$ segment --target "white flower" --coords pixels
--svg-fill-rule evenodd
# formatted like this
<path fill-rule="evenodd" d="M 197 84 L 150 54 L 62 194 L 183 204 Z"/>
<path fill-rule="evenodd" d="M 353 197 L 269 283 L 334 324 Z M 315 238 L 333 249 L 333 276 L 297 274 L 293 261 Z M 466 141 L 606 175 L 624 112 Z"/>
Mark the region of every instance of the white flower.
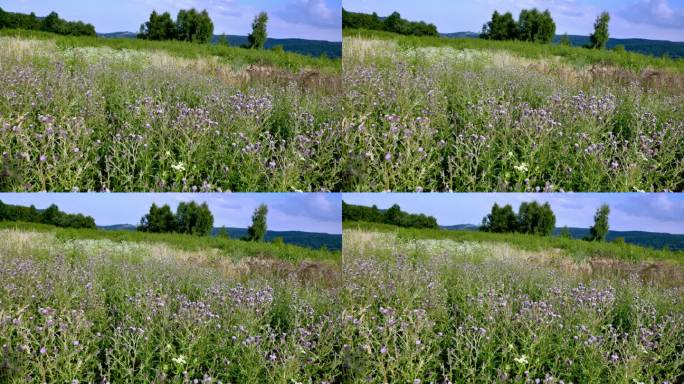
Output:
<path fill-rule="evenodd" d="M 181 365 L 186 364 L 185 356 L 183 355 L 179 355 L 178 357 L 174 358 L 172 358 L 172 361 L 177 364 Z"/>
<path fill-rule="evenodd" d="M 528 171 L 528 167 L 526 163 L 521 163 L 520 165 L 516 165 L 515 164 L 514 169 L 519 172 L 523 172 L 523 173 Z"/>
<path fill-rule="evenodd" d="M 524 365 L 528 363 L 528 361 L 526 355 L 522 354 L 519 358 L 514 358 L 514 360 L 516 363 Z"/>
<path fill-rule="evenodd" d="M 185 171 L 185 167 L 183 162 L 178 162 L 180 163 L 174 164 L 171 166 L 176 172 L 180 172 Z"/>

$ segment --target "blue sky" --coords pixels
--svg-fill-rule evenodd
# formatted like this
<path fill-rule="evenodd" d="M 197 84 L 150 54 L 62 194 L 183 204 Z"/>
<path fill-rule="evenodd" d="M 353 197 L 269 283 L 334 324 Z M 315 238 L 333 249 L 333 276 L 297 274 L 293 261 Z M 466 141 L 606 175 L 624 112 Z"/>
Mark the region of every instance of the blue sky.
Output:
<path fill-rule="evenodd" d="M 170 12 L 174 20 L 178 10 L 193 8 L 207 10 L 214 23 L 214 34 L 247 35 L 251 30 L 251 23 L 255 15 L 262 10 L 269 13 L 270 21 L 268 25 L 269 36 L 278 38 L 291 37 L 336 41 L 341 41 L 341 0 L 62 0 L 58 1 L 40 0 L 0 0 L 0 6 L 7 11 L 29 13 L 33 11 L 39 16 L 44 16 L 54 10 L 63 18 L 69 20 L 80 20 L 93 24 L 99 33 L 126 31 L 137 32 L 141 24 L 146 21 L 153 10 Z"/>
<path fill-rule="evenodd" d="M 292 230 L 341 234 L 341 195 L 336 193 L 218 193 L 196 194 L 168 193 L 113 193 L 109 194 L 83 193 L 0 193 L 0 198 L 4 203 L 28 206 L 33 204 L 40 209 L 46 208 L 51 204 L 57 204 L 61 210 L 70 213 L 82 213 L 94 217 L 98 225 L 129 224 L 138 224 L 142 216 L 147 213 L 151 204 L 169 204 L 174 211 L 179 202 L 186 201 L 207 202 L 214 216 L 214 227 L 222 226 L 244 228 L 250 225 L 252 212 L 260 203 L 268 204 L 269 210 L 267 219 L 269 230 Z"/>
<path fill-rule="evenodd" d="M 542 9 L 549 9 L 556 23 L 558 35 L 564 33 L 582 35 L 589 35 L 593 30 L 593 23 L 600 12 L 606 10 L 611 14 L 610 33 L 611 37 L 621 38 L 634 37 L 680 41 L 684 41 L 684 0 L 423 0 L 419 1 L 411 0 L 344 0 L 343 5 L 347 11 L 376 12 L 383 17 L 395 10 L 401 13 L 404 18 L 427 21 L 436 24 L 440 32 L 480 31 L 483 24 L 489 20 L 494 9 L 502 12 L 511 11 L 516 19 L 521 9 L 535 8 Z"/>
<path fill-rule="evenodd" d="M 587 228 L 593 224 L 593 216 L 597 208 L 604 203 L 609 204 L 611 211 L 609 223 L 612 230 L 635 230 L 684 234 L 684 194 L 606 193 L 565 193 L 543 194 L 507 193 L 481 193 L 449 194 L 429 193 L 423 194 L 381 193 L 377 194 L 361 193 L 343 193 L 343 199 L 346 203 L 370 206 L 374 204 L 381 208 L 387 208 L 396 203 L 405 211 L 413 213 L 423 213 L 436 217 L 440 225 L 471 224 L 479 225 L 483 217 L 491 211 L 491 206 L 496 202 L 500 204 L 511 204 L 516 212 L 521 202 L 528 201 L 549 202 L 556 216 L 556 224 L 559 228 L 563 226 Z"/>

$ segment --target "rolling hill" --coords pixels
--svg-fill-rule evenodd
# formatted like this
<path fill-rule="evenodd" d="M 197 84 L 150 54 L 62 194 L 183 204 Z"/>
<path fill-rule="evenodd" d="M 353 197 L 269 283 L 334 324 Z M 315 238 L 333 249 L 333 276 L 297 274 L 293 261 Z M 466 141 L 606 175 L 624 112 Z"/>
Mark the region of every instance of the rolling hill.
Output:
<path fill-rule="evenodd" d="M 314 249 L 319 249 L 323 246 L 330 250 L 341 250 L 342 246 L 342 239 L 341 235 L 322 233 L 318 233 L 298 231 L 272 231 L 268 230 L 266 236 L 266 241 L 272 241 L 279 237 L 286 243 Z M 247 228 L 242 228 L 226 227 L 230 238 L 237 239 L 247 236 Z M 97 227 L 104 230 L 113 230 L 136 231 L 136 226 L 128 224 L 117 224 L 115 225 Z M 213 228 L 212 235 L 218 235 L 222 228 Z"/>
<path fill-rule="evenodd" d="M 625 242 L 655 249 L 662 249 L 666 247 L 672 250 L 684 250 L 684 235 L 641 231 L 609 231 L 607 238 L 608 241 L 613 241 L 617 238 L 624 238 Z M 589 235 L 589 228 L 576 228 L 572 227 L 567 229 L 569 229 L 571 237 L 575 239 L 583 239 Z M 478 226 L 471 224 L 457 224 L 459 225 L 441 226 L 441 228 L 448 230 L 478 230 Z M 563 228 L 555 228 L 553 232 L 553 236 L 558 236 Z"/>
<path fill-rule="evenodd" d="M 305 55 L 318 57 L 323 54 L 330 58 L 340 58 L 342 55 L 342 43 L 320 40 L 312 40 L 293 38 L 268 38 L 265 46 L 268 50 L 279 45 L 286 51 Z M 98 35 L 107 38 L 125 38 L 136 39 L 136 33 L 130 32 L 115 32 L 111 33 L 103 33 Z M 247 44 L 247 36 L 231 35 L 226 35 L 228 41 L 231 46 L 241 46 Z M 214 35 L 212 39 L 212 43 L 218 43 L 222 35 Z"/>
<path fill-rule="evenodd" d="M 665 54 L 672 58 L 684 58 L 684 42 L 677 42 L 662 40 L 654 40 L 635 38 L 620 39 L 618 38 L 610 38 L 607 44 L 607 48 L 611 49 L 618 45 L 623 45 L 625 50 L 642 54 L 659 57 Z M 479 38 L 479 33 L 467 31 L 462 32 L 442 33 L 441 36 L 449 38 Z M 568 35 L 573 46 L 581 46 L 586 45 L 589 41 L 589 37 L 580 35 Z M 556 35 L 553 41 L 555 44 L 560 43 L 561 35 Z"/>

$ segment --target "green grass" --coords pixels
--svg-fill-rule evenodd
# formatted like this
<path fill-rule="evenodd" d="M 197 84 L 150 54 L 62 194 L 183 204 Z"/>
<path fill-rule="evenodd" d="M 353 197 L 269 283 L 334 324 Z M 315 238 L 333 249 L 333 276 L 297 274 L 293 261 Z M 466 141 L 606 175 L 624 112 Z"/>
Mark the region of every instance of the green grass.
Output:
<path fill-rule="evenodd" d="M 218 57 L 236 67 L 247 65 L 273 66 L 285 68 L 293 71 L 307 68 L 321 70 L 330 73 L 338 73 L 341 69 L 341 59 L 320 58 L 288 52 L 277 52 L 270 50 L 258 50 L 235 47 L 228 47 L 217 44 L 204 44 L 176 41 L 154 41 L 137 39 L 78 36 L 64 36 L 38 31 L 7 29 L 0 29 L 0 36 L 7 36 L 31 39 L 49 40 L 54 42 L 62 49 L 81 47 L 106 47 L 118 50 L 124 49 L 135 50 L 159 50 L 178 57 L 193 59 L 212 57 Z"/>
<path fill-rule="evenodd" d="M 59 240 L 68 241 L 81 239 L 102 240 L 109 240 L 114 242 L 161 243 L 176 249 L 186 251 L 199 251 L 211 249 L 217 249 L 222 256 L 238 259 L 246 257 L 262 257 L 278 259 L 295 262 L 305 260 L 326 260 L 335 261 L 340 259 L 340 251 L 317 250 L 288 244 L 277 244 L 265 242 L 249 242 L 236 239 L 227 239 L 215 236 L 204 237 L 181 234 L 163 234 L 132 231 L 109 231 L 97 229 L 84 229 L 62 228 L 42 224 L 18 222 L 0 222 L 0 229 L 12 229 L 16 230 L 54 233 Z"/>
<path fill-rule="evenodd" d="M 636 71 L 651 68 L 667 69 L 679 72 L 684 72 L 684 60 L 668 58 L 662 58 L 630 52 L 618 52 L 610 50 L 603 50 L 587 49 L 580 47 L 565 46 L 558 44 L 542 44 L 518 41 L 499 41 L 469 38 L 452 38 L 420 36 L 410 36 L 400 35 L 388 32 L 350 29 L 343 29 L 343 36 L 396 41 L 403 49 L 412 49 L 418 47 L 450 47 L 456 49 L 466 49 L 507 51 L 526 58 L 535 59 L 558 56 L 567 62 L 577 66 L 600 64 L 605 65 L 612 65 Z"/>
<path fill-rule="evenodd" d="M 579 259 L 595 257 L 603 257 L 634 261 L 647 260 L 663 260 L 672 261 L 684 265 L 684 252 L 680 251 L 660 250 L 625 243 L 621 244 L 608 242 L 591 242 L 554 236 L 545 237 L 518 233 L 494 233 L 475 231 L 458 231 L 439 229 L 425 229 L 403 228 L 385 224 L 361 222 L 343 222 L 343 229 L 356 229 L 364 231 L 371 231 L 396 233 L 400 238 L 411 239 L 447 239 L 459 242 L 489 242 L 509 244 L 519 249 L 529 251 L 541 251 L 555 249 L 563 250 L 567 255 Z"/>

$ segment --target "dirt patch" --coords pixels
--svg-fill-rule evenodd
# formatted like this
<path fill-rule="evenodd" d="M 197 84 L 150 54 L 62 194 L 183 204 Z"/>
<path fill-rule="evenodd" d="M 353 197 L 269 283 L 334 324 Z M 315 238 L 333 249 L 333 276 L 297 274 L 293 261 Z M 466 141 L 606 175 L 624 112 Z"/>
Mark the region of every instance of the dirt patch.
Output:
<path fill-rule="evenodd" d="M 250 65 L 245 72 L 250 82 L 269 84 L 277 84 L 285 86 L 293 84 L 304 90 L 319 90 L 324 91 L 329 94 L 341 93 L 342 86 L 341 82 L 342 80 L 340 75 L 327 74 L 314 70 L 303 69 L 296 73 L 275 67 L 267 66 Z"/>
<path fill-rule="evenodd" d="M 341 272 L 339 265 L 330 262 L 314 261 L 303 261 L 297 264 L 275 259 L 265 258 L 251 258 L 244 261 L 248 269 L 250 275 L 270 276 L 285 279 L 295 279 L 304 284 L 313 284 L 327 286 L 334 286 L 340 283 Z"/>

